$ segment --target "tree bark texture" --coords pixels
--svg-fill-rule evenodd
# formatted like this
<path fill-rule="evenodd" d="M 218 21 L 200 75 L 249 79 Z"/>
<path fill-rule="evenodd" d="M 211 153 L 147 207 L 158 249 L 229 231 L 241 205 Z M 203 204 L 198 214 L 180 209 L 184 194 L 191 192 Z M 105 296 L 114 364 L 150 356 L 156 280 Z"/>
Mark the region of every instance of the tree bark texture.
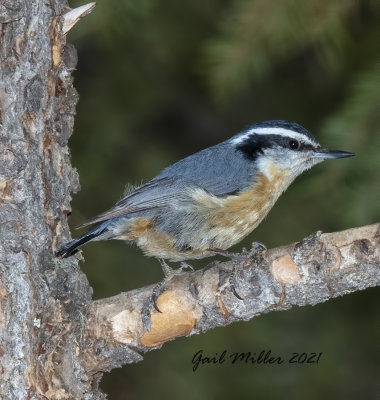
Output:
<path fill-rule="evenodd" d="M 57 238 L 68 233 L 67 223 L 61 224 L 62 216 L 70 212 L 70 193 L 79 190 L 77 174 L 71 167 L 67 142 L 72 133 L 77 95 L 72 85 L 71 71 L 76 65 L 76 49 L 66 44 L 65 36 L 61 34 L 62 17 L 69 9 L 66 1 L 58 0 L 43 1 L 39 0 L 5 0 L 0 3 L 0 144 L 1 148 L 0 171 L 0 387 L 0 399 L 74 398 L 79 399 L 89 388 L 87 376 L 79 361 L 74 344 L 79 338 L 73 327 L 81 317 L 81 309 L 91 298 L 91 290 L 84 275 L 76 266 L 66 269 L 58 267 L 53 256 Z"/>
<path fill-rule="evenodd" d="M 179 336 L 195 334 L 240 320 L 247 320 L 262 313 L 322 302 L 334 297 L 380 284 L 380 224 L 329 234 L 315 233 L 299 243 L 259 253 L 246 252 L 232 261 L 211 264 L 202 270 L 178 275 L 167 284 L 158 299 L 159 312 L 148 306 L 153 287 L 145 287 L 107 299 L 91 301 L 92 291 L 75 257 L 62 261 L 53 256 L 58 244 L 70 238 L 66 217 L 70 210 L 70 194 L 79 189 L 77 172 L 71 167 L 67 142 L 72 133 L 77 95 L 72 84 L 71 72 L 76 63 L 75 49 L 66 42 L 65 34 L 85 11 L 70 12 L 66 0 L 30 1 L 6 0 L 0 3 L 0 143 L 1 147 L 0 178 L 0 399 L 101 399 L 106 397 L 97 389 L 103 371 L 142 360 L 141 354 Z M 235 269 L 236 290 L 244 299 L 240 300 L 231 293 L 230 276 Z"/>

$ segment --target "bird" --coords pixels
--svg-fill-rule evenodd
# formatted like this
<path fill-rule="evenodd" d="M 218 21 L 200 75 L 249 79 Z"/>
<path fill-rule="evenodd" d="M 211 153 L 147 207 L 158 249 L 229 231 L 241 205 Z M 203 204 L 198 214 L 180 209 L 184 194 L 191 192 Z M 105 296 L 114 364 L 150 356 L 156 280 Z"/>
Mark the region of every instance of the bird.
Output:
<path fill-rule="evenodd" d="M 226 251 L 253 231 L 264 219 L 279 197 L 300 174 L 326 159 L 350 157 L 354 155 L 350 152 L 323 148 L 309 131 L 297 123 L 284 120 L 270 120 L 252 125 L 227 140 L 186 157 L 162 170 L 157 176 L 128 193 L 111 208 L 81 226 L 95 225 L 82 236 L 68 242 L 58 249 L 56 256 L 65 258 L 73 255 L 87 242 L 116 239 L 137 245 L 147 255 L 159 259 L 166 275 L 168 271 L 166 261 L 181 262 L 193 259 L 202 259 Z"/>

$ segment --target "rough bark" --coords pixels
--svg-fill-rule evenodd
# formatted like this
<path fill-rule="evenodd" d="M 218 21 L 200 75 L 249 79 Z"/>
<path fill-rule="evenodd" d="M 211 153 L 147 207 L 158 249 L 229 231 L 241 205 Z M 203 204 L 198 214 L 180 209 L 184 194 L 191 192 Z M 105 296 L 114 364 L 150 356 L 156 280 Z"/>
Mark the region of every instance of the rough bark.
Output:
<path fill-rule="evenodd" d="M 41 0 L 13 1 L 0 3 L 0 127 L 1 131 L 0 194 L 0 399 L 101 399 L 105 396 L 97 390 L 101 372 L 125 364 L 142 360 L 141 354 L 179 336 L 195 334 L 240 320 L 247 320 L 261 313 L 325 301 L 333 297 L 380 284 L 379 224 L 332 234 L 313 234 L 300 243 L 254 255 L 247 252 L 233 262 L 215 263 L 202 270 L 177 276 L 165 288 L 157 302 L 162 314 L 147 307 L 153 287 L 142 288 L 107 299 L 92 301 L 89 283 L 78 267 L 76 258 L 57 260 L 53 255 L 58 243 L 70 238 L 66 217 L 70 210 L 70 194 L 79 189 L 76 171 L 71 167 L 67 142 L 72 132 L 77 95 L 72 85 L 71 72 L 76 63 L 75 49 L 67 44 L 64 33 L 94 5 L 69 13 L 66 1 L 54 0 L 47 2 Z M 235 265 L 237 290 L 244 300 L 239 300 L 231 293 L 228 278 Z"/>
<path fill-rule="evenodd" d="M 60 268 L 55 262 L 53 254 L 57 238 L 68 233 L 67 223 L 61 224 L 62 217 L 70 212 L 70 193 L 79 190 L 77 174 L 71 167 L 67 145 L 68 138 L 72 133 L 77 95 L 72 85 L 71 71 L 76 65 L 76 50 L 67 44 L 61 32 L 62 17 L 69 9 L 66 1 L 52 0 L 48 2 L 40 0 L 16 1 L 0 2 L 0 144 L 1 148 L 0 173 L 0 399 L 70 398 L 80 399 L 89 388 L 87 376 L 78 359 L 75 344 L 80 338 L 74 328 L 81 320 L 81 309 L 91 300 L 91 291 L 86 278 L 75 264 L 69 269 Z M 51 309 L 55 310 L 54 319 L 49 318 L 52 314 Z"/>

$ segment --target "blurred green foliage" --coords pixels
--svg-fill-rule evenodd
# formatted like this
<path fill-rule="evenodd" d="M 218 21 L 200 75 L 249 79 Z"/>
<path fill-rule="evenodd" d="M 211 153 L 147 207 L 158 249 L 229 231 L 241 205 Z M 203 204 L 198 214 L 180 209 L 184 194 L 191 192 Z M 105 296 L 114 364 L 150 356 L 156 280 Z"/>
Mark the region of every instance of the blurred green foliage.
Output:
<path fill-rule="evenodd" d="M 184 156 L 226 139 L 252 123 L 269 119 L 290 119 L 304 125 L 328 147 L 356 152 L 356 158 L 326 162 L 300 177 L 281 198 L 263 223 L 237 250 L 256 239 L 271 247 L 295 241 L 316 230 L 333 231 L 380 221 L 380 2 L 376 0 L 218 0 L 198 1 L 107 0 L 99 1 L 94 12 L 75 27 L 69 37 L 79 51 L 79 62 L 75 77 L 80 96 L 74 134 L 70 141 L 74 164 L 79 170 L 82 189 L 74 198 L 71 222 L 73 227 L 108 208 L 121 197 L 125 186 L 148 180 L 164 167 Z M 195 337 L 179 339 L 146 356 L 144 362 L 115 371 L 103 379 L 103 387 L 111 400 L 163 398 L 196 399 L 259 398 L 274 399 L 280 397 L 318 399 L 322 397 L 343 399 L 380 398 L 379 369 L 379 342 L 380 326 L 377 288 L 320 305 L 271 314 Z M 107 296 L 158 281 L 162 275 L 156 260 L 143 257 L 139 250 L 113 241 L 87 245 L 83 250 L 86 261 L 82 266 L 88 276 L 96 298 Z M 280 366 L 230 365 L 203 366 L 193 373 L 191 359 L 200 348 L 212 356 L 226 350 L 259 352 L 264 349 L 284 357 L 294 352 L 324 352 L 319 365 Z M 193 264 L 203 267 L 208 259 Z M 80 2 L 72 1 L 71 7 L 79 6 Z"/>

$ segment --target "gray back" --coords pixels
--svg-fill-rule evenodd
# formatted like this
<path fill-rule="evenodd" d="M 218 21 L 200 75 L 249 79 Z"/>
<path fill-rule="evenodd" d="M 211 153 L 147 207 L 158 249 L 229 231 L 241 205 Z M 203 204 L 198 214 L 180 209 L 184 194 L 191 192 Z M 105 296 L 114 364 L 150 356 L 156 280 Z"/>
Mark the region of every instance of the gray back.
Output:
<path fill-rule="evenodd" d="M 175 177 L 190 181 L 197 185 L 218 196 L 221 196 L 243 190 L 249 186 L 252 181 L 255 171 L 254 163 L 244 158 L 241 152 L 236 150 L 236 147 L 226 141 L 198 152 L 183 159 L 166 168 L 155 177 L 152 181 L 163 178 Z"/>

